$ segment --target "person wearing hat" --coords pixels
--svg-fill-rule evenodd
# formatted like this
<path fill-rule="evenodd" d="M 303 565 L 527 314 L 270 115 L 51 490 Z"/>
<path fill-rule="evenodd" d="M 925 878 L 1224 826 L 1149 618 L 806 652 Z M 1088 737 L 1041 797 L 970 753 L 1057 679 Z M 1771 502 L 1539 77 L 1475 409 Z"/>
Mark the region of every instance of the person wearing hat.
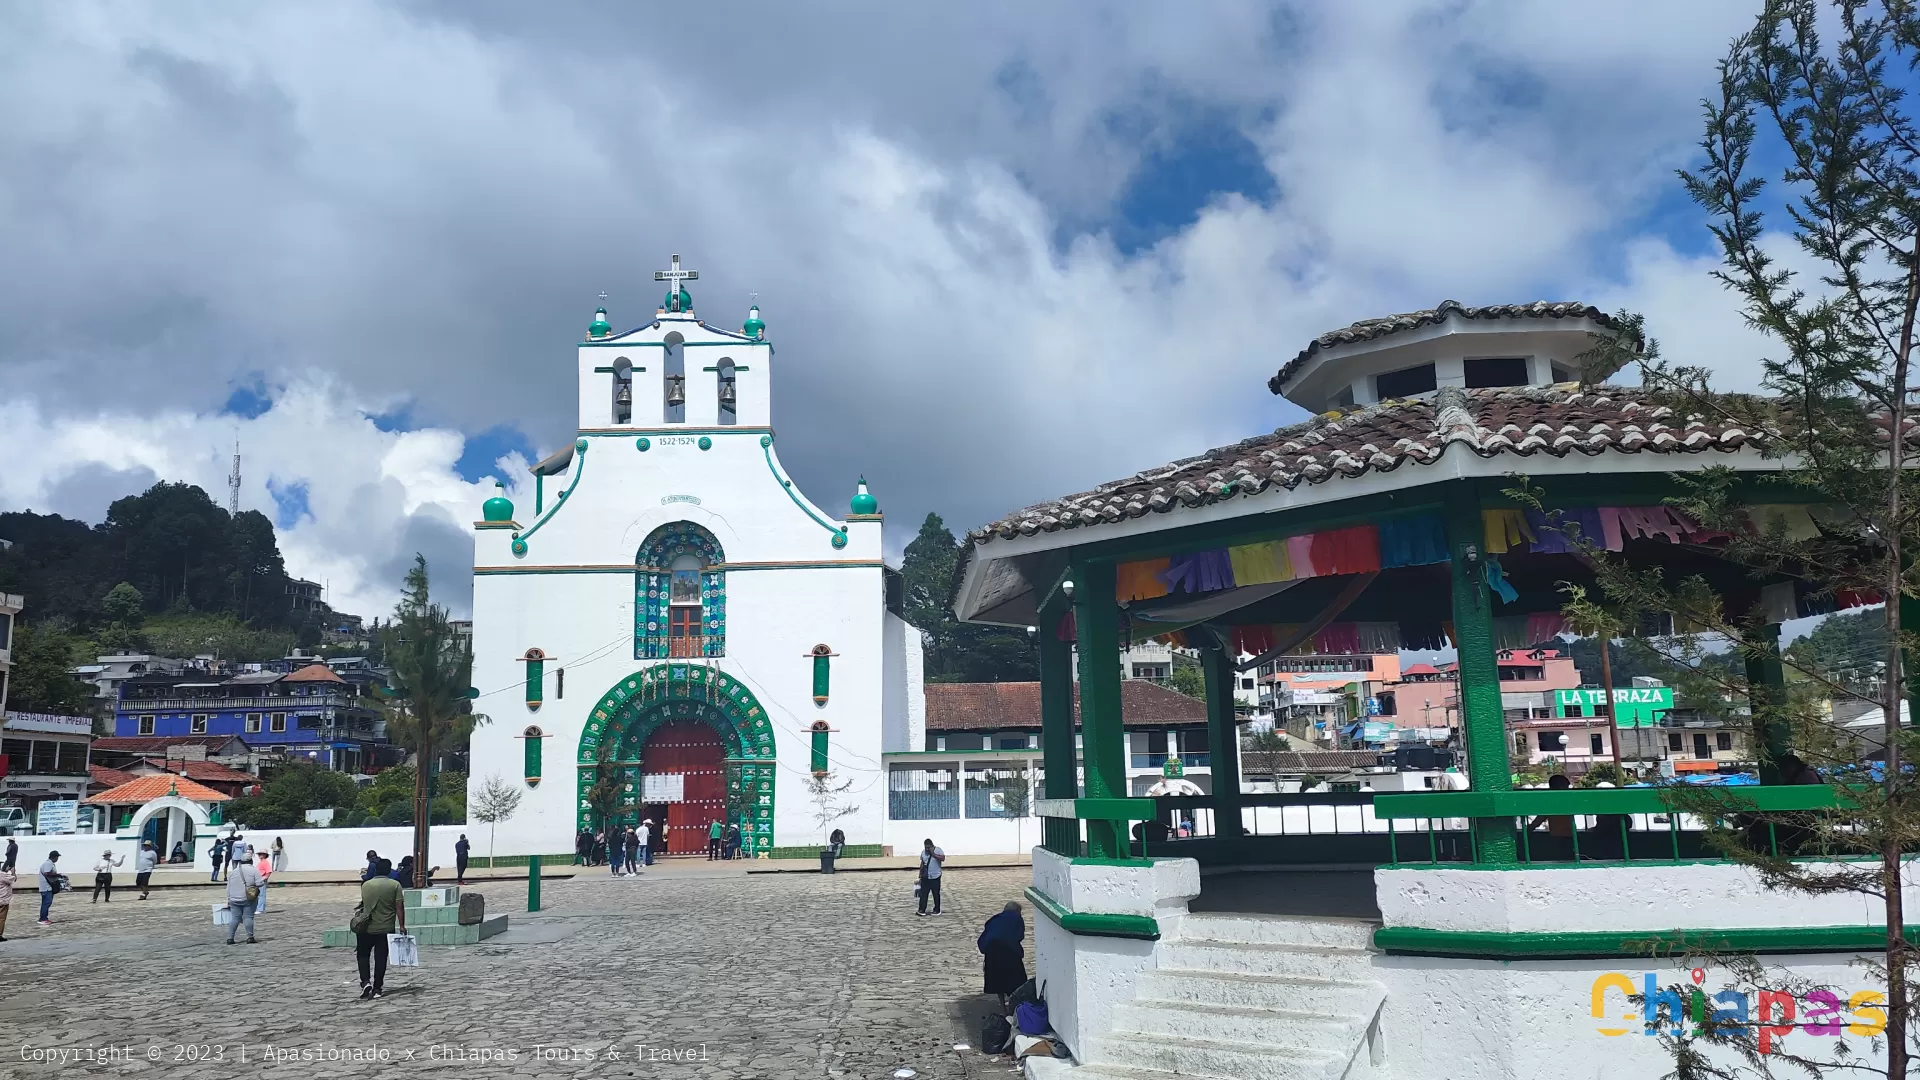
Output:
<path fill-rule="evenodd" d="M 59 851 L 52 851 L 38 870 L 38 888 L 40 896 L 40 911 L 38 925 L 44 927 L 52 925 L 49 917 L 53 899 L 59 888 L 59 876 L 57 862 L 61 855 Z"/>
<path fill-rule="evenodd" d="M 152 840 L 143 840 L 136 858 L 136 886 L 140 891 L 138 899 L 143 901 L 149 899 L 150 878 L 160 858 Z"/>
<path fill-rule="evenodd" d="M 106 898 L 110 903 L 114 868 L 124 863 L 124 857 L 115 856 L 111 849 L 106 849 L 94 867 L 95 879 L 92 901 L 98 904 L 104 891 Z"/>

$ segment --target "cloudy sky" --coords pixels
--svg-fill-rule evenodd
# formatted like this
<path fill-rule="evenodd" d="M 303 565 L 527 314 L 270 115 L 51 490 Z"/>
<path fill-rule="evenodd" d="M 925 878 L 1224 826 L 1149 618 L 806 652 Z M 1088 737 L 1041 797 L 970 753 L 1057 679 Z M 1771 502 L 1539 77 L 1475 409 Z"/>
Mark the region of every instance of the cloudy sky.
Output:
<path fill-rule="evenodd" d="M 572 438 L 574 350 L 602 289 L 619 328 L 647 319 L 658 299 L 650 274 L 675 250 L 701 272 L 695 307 L 710 321 L 736 326 L 756 291 L 780 356 L 774 410 L 785 464 L 818 502 L 838 506 L 864 472 L 887 513 L 895 553 L 930 509 L 960 532 L 1002 512 L 1300 419 L 1263 381 L 1315 334 L 1364 317 L 1436 304 L 1569 299 L 1645 311 L 1671 357 L 1714 363 L 1739 383 L 1762 349 L 1713 280 L 1707 234 L 1673 174 L 1692 160 L 1714 63 L 1756 4 L 1623 2 L 1594 19 L 1567 5 L 1461 0 L 1351 4 L 613 4 L 519 3 L 106 4 L 75 1 L 0 9 L 0 507 L 100 518 L 110 500 L 164 478 L 196 481 L 222 500 L 234 438 L 245 448 L 244 504 L 276 517 L 291 572 L 330 583 L 335 607 L 370 614 L 389 608 L 404 564 L 425 551 L 464 609 L 467 528 L 497 474 L 521 484 L 525 462 Z"/>

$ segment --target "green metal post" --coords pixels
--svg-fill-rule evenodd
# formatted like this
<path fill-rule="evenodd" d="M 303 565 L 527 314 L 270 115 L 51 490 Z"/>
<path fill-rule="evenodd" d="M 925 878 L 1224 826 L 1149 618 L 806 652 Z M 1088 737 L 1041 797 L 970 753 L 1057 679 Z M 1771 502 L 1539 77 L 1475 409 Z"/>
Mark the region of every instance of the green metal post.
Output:
<path fill-rule="evenodd" d="M 1765 656 L 1746 658 L 1746 673 L 1755 729 L 1754 734 L 1761 747 L 1759 773 L 1762 784 L 1778 784 L 1781 776 L 1777 760 L 1791 749 L 1791 733 L 1788 725 L 1777 717 L 1770 720 L 1763 716 L 1763 709 L 1780 706 L 1785 700 L 1783 666 L 1778 653 L 1780 624 L 1770 624 L 1762 629 L 1762 641 L 1773 650 Z"/>
<path fill-rule="evenodd" d="M 1235 681 L 1234 658 L 1226 648 L 1216 647 L 1202 650 L 1202 666 L 1205 679 L 1208 722 L 1209 764 L 1211 778 L 1215 843 L 1223 855 L 1238 849 L 1243 832 L 1239 759 L 1239 736 L 1235 710 Z"/>
<path fill-rule="evenodd" d="M 541 906 L 541 856 L 537 855 L 529 856 L 528 869 L 527 909 L 530 913 L 539 911 Z"/>
<path fill-rule="evenodd" d="M 1446 527 L 1451 566 L 1452 606 L 1458 661 L 1460 710 L 1473 792 L 1511 791 L 1508 746 L 1493 635 L 1493 598 L 1483 579 L 1484 529 L 1478 495 L 1470 482 L 1458 481 L 1449 484 L 1446 499 Z M 1501 818 L 1481 818 L 1472 820 L 1472 842 L 1477 862 L 1501 865 L 1515 864 L 1517 852 L 1511 820 Z"/>
<path fill-rule="evenodd" d="M 1036 630 L 1040 679 L 1041 739 L 1045 799 L 1069 799 L 1078 797 L 1077 756 L 1074 741 L 1072 658 L 1074 642 L 1060 638 L 1059 625 L 1066 612 L 1065 601 L 1057 601 L 1041 611 L 1039 625 Z"/>
<path fill-rule="evenodd" d="M 1121 711 L 1121 670 L 1115 568 L 1111 563 L 1077 565 L 1072 568 L 1073 598 L 1077 634 L 1082 736 L 1086 794 L 1090 798 L 1127 798 L 1126 762 Z M 1097 858 L 1121 858 L 1127 855 L 1127 836 L 1125 822 L 1088 821 L 1088 855 Z"/>

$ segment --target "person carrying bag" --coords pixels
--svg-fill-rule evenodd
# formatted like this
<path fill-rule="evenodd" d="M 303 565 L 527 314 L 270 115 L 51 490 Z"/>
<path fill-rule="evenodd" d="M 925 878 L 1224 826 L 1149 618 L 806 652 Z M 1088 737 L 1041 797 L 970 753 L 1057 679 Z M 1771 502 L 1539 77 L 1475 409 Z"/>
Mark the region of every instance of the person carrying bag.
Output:
<path fill-rule="evenodd" d="M 385 973 L 389 959 L 390 936 L 397 928 L 401 936 L 406 932 L 404 895 L 401 885 L 393 879 L 390 860 L 378 859 L 375 874 L 361 884 L 361 901 L 348 925 L 356 934 L 356 961 L 361 983 L 361 999 L 382 998 Z"/>

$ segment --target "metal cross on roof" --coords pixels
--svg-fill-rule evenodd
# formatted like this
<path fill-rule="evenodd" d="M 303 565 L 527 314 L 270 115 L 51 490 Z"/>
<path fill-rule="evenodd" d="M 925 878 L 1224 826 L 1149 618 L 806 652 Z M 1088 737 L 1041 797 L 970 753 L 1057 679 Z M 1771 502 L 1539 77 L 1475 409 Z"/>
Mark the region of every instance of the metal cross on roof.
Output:
<path fill-rule="evenodd" d="M 655 281 L 665 281 L 677 283 L 698 279 L 699 273 L 695 270 L 682 270 L 680 264 L 680 254 L 671 254 L 671 269 L 664 271 L 656 271 L 654 277 Z"/>

